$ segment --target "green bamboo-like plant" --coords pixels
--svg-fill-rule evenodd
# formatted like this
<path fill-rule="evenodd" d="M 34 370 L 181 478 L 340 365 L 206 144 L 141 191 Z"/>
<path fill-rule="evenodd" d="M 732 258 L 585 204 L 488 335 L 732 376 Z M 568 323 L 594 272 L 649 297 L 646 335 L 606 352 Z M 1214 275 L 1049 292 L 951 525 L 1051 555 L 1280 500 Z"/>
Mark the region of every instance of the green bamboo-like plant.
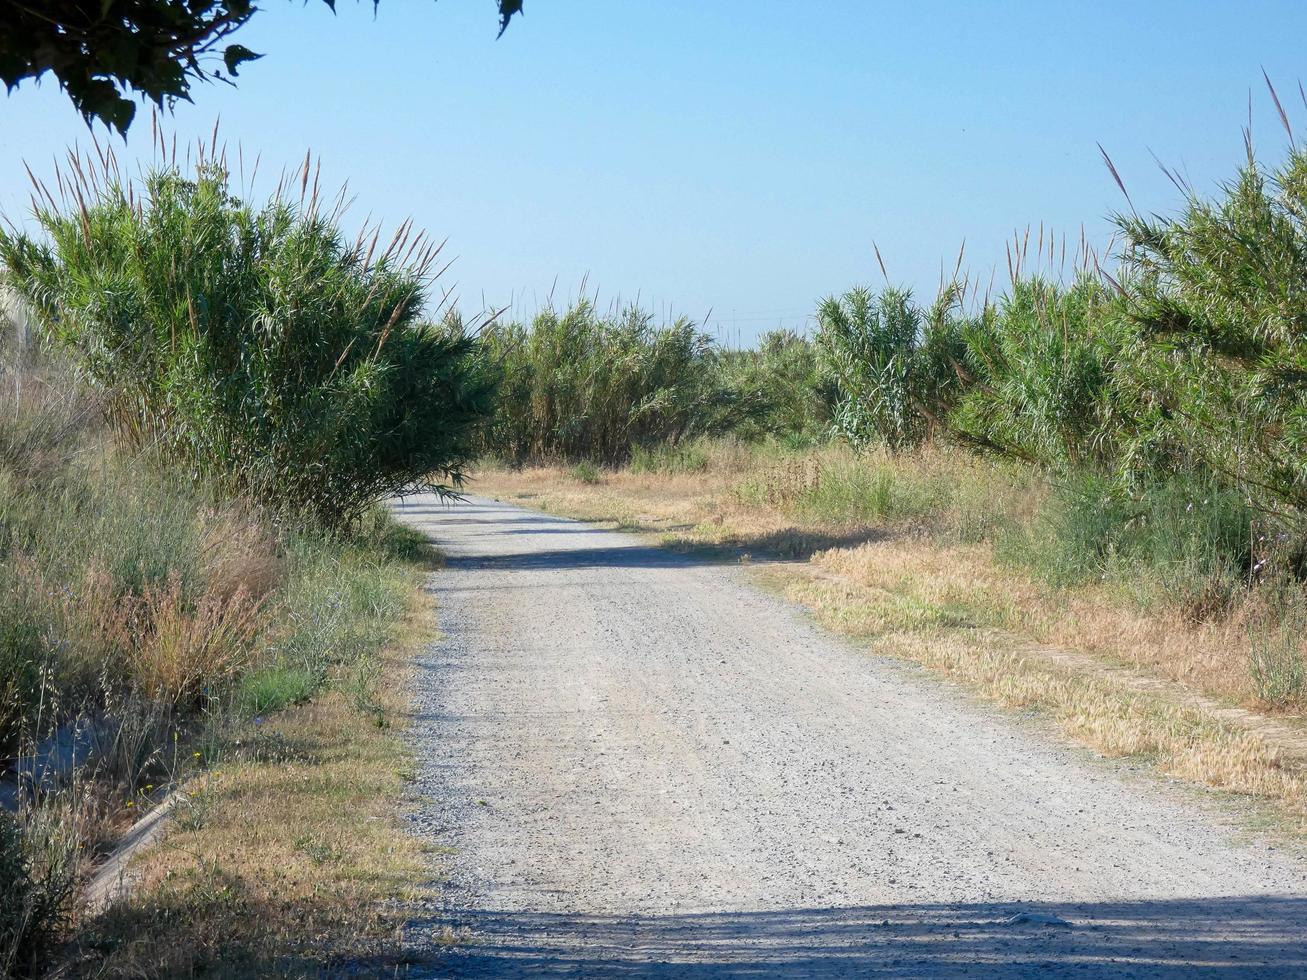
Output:
<path fill-rule="evenodd" d="M 69 349 L 106 394 L 109 418 L 129 444 L 152 446 L 198 479 L 283 510 L 303 512 L 334 528 L 346 525 L 382 496 L 422 488 L 447 492 L 458 485 L 474 449 L 473 432 L 490 407 L 491 386 L 479 370 L 473 339 L 422 322 L 425 294 L 437 252 L 405 224 L 388 245 L 379 246 L 376 233 L 348 242 L 309 186 L 309 162 L 299 177 L 299 200 L 284 182 L 268 203 L 256 208 L 231 195 L 225 166 L 207 155 L 189 177 L 174 164 L 154 170 L 138 184 L 122 180 L 110 156 L 97 171 L 88 161 L 72 155 L 70 171 L 58 179 L 62 200 L 39 185 L 35 212 L 42 236 L 0 230 L 4 282 L 22 297 L 52 336 Z"/>
<path fill-rule="evenodd" d="M 860 286 L 839 297 L 829 297 L 819 305 L 817 343 L 825 370 L 838 395 L 832 414 L 832 427 L 835 433 L 859 449 L 878 442 L 897 450 L 915 445 L 940 426 L 960 380 L 953 369 L 960 330 L 957 307 L 961 289 L 953 286 L 944 290 L 935 304 L 923 311 L 905 290 L 887 289 L 878 294 Z"/>
<path fill-rule="evenodd" d="M 743 401 L 757 406 L 735 427 L 735 434 L 746 442 L 775 437 L 797 445 L 817 442 L 829 432 L 836 395 L 833 385 L 823 369 L 815 341 L 790 330 L 774 330 L 763 334 L 754 348 L 721 351 L 719 361 L 725 381 Z"/>
<path fill-rule="evenodd" d="M 1015 279 L 1008 294 L 988 306 L 960 332 L 959 371 L 966 380 L 965 389 L 949 419 L 951 431 L 975 447 L 1050 467 L 1111 465 L 1120 451 L 1123 404 L 1117 398 L 1116 381 L 1128 344 L 1107 314 L 1112 296 L 1096 278 L 1085 275 L 1067 288 L 1038 278 Z"/>
<path fill-rule="evenodd" d="M 498 375 L 500 393 L 495 417 L 482 433 L 485 452 L 513 462 L 588 460 L 612 465 L 627 461 L 635 448 L 677 443 L 702 435 L 727 431 L 753 409 L 749 401 L 722 381 L 716 346 L 687 319 L 656 327 L 651 314 L 631 307 L 614 316 L 600 316 L 584 299 L 560 314 L 552 309 L 541 312 L 529 326 L 514 324 L 493 327 L 484 334 L 486 357 Z"/>
<path fill-rule="evenodd" d="M 1216 200 L 1204 200 L 1191 191 L 1183 211 L 1173 218 L 1122 216 L 1117 221 L 1126 237 L 1122 257 L 1123 321 L 1137 333 L 1143 352 L 1128 380 L 1136 397 L 1150 407 L 1151 425 L 1140 432 L 1140 439 L 1176 443 L 1198 463 L 1242 488 L 1266 510 L 1307 509 L 1307 150 L 1293 148 L 1283 166 L 1267 171 L 1256 162 L 1249 142 L 1247 163 Z"/>

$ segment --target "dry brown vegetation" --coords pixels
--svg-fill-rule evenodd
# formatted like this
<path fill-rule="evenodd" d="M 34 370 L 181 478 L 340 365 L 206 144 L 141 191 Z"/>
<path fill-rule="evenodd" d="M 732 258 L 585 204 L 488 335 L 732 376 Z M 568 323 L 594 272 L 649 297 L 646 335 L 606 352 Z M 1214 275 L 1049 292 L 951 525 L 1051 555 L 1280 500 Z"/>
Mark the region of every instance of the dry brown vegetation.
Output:
<path fill-rule="evenodd" d="M 403 635 L 385 650 L 377 693 L 366 714 L 343 689 L 235 730 L 224 741 L 222 760 L 184 784 L 165 838 L 134 859 L 129 874 L 137 882 L 130 893 L 76 931 L 60 975 L 144 978 L 200 975 L 223 978 L 349 974 L 390 975 L 404 959 L 405 904 L 422 896 L 432 876 L 430 857 L 417 839 L 403 832 L 401 802 L 413 769 L 410 752 L 401 735 L 410 651 L 430 634 L 431 609 L 416 602 Z"/>
<path fill-rule="evenodd" d="M 1013 543 L 1039 527 L 1053 489 L 1033 471 L 929 447 L 910 455 L 855 455 L 831 446 L 799 454 L 722 443 L 700 446 L 687 472 L 604 470 L 598 483 L 584 482 L 563 468 L 482 469 L 475 490 L 565 515 L 657 535 L 663 545 L 756 564 L 764 581 L 811 609 L 820 621 L 881 653 L 922 664 L 1006 707 L 1036 710 L 1072 738 L 1105 755 L 1145 757 L 1168 775 L 1269 802 L 1300 831 L 1307 831 L 1307 720 L 1301 700 L 1270 705 L 1261 696 L 1249 662 L 1255 644 L 1271 642 L 1277 620 L 1265 590 L 1252 589 L 1218 615 L 1195 616 L 1191 604 L 1162 581 L 1116 576 L 1070 585 L 1052 584 Z"/>

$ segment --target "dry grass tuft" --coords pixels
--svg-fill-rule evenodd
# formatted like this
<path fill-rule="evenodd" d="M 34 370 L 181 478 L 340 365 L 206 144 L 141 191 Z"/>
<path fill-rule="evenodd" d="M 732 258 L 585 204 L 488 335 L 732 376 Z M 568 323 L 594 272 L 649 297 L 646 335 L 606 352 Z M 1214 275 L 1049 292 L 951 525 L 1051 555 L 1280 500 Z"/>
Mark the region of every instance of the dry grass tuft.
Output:
<path fill-rule="evenodd" d="M 246 510 L 230 507 L 202 514 L 203 530 L 201 538 L 203 552 L 206 556 L 205 567 L 208 593 L 227 600 L 241 593 L 257 601 L 271 593 L 283 581 L 284 563 L 278 553 L 277 543 L 266 520 Z"/>
<path fill-rule="evenodd" d="M 195 699 L 206 686 L 231 682 L 250 665 L 255 640 L 262 625 L 262 600 L 252 598 L 243 588 L 228 596 L 205 593 L 191 610 L 185 604 L 179 579 L 172 577 L 164 587 L 149 588 L 135 605 L 135 623 L 130 634 L 136 641 L 129 660 L 135 688 L 167 703 L 178 704 Z"/>

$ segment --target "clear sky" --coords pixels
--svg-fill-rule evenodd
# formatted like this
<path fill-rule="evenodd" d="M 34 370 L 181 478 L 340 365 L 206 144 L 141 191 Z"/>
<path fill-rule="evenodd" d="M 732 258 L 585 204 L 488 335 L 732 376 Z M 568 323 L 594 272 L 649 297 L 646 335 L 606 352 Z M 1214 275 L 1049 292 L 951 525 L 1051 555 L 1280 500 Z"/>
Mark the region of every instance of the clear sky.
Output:
<path fill-rule="evenodd" d="M 266 8 L 237 39 L 268 56 L 243 68 L 239 87 L 206 86 L 167 123 L 185 140 L 209 132 L 220 115 L 224 137 L 263 157 L 265 171 L 297 163 L 309 148 L 322 157 L 324 181 L 351 184 L 356 222 L 371 214 L 392 224 L 410 215 L 458 256 L 447 277 L 467 311 L 508 304 L 528 313 L 549 295 L 572 296 L 585 277 L 603 301 L 639 298 L 657 311 L 705 317 L 723 339 L 746 342 L 765 328 L 803 325 L 821 295 L 882 280 L 871 246 L 878 242 L 892 280 L 930 294 L 965 238 L 970 269 L 986 281 L 1015 230 L 1039 225 L 1105 242 L 1110 212 L 1125 205 L 1095 146 L 1108 149 L 1140 210 L 1170 210 L 1179 197 L 1153 161 L 1152 152 L 1206 190 L 1235 172 L 1252 92 L 1255 139 L 1271 160 L 1286 142 L 1261 78 L 1264 66 L 1305 134 L 1307 117 L 1296 83 L 1307 74 L 1307 5 L 1299 1 L 877 2 L 870 0 L 526 0 L 526 13 L 496 42 L 494 0 L 383 0 L 374 19 L 371 4 L 340 0 L 336 17 L 317 1 L 263 0 Z M 22 159 L 48 174 L 52 155 L 88 132 L 52 81 L 0 97 L 0 210 L 19 217 L 28 205 Z M 150 156 L 148 113 L 143 112 L 120 157 Z"/>

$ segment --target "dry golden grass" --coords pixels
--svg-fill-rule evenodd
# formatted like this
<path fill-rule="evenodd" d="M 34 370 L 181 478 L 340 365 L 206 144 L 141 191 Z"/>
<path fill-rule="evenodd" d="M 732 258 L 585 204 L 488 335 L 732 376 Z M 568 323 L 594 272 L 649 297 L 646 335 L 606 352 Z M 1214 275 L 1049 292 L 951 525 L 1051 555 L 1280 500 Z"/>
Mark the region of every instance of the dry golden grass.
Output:
<path fill-rule="evenodd" d="M 1207 696 L 1252 707 L 1257 705 L 1247 668 L 1247 642 L 1242 613 L 1224 620 L 1194 623 L 1176 609 L 1157 608 L 1146 611 L 1122 602 L 1108 587 L 1091 585 L 1058 590 L 995 562 L 984 545 L 960 546 L 942 545 L 923 538 L 907 536 L 819 554 L 813 560 L 820 569 L 872 589 L 887 590 L 955 611 L 965 623 L 1016 631 L 1041 643 L 1074 650 L 1117 664 L 1127 664 L 1187 686 Z"/>
<path fill-rule="evenodd" d="M 815 551 L 896 534 L 940 531 L 967 536 L 980 535 L 999 518 L 1021 522 L 1040 507 L 1048 492 L 1043 482 L 1005 466 L 958 458 L 954 453 L 930 450 L 912 458 L 858 457 L 839 447 L 825 447 L 803 457 L 779 451 L 757 450 L 731 442 L 707 444 L 701 471 L 672 473 L 637 472 L 630 469 L 602 470 L 599 483 L 584 483 L 563 467 L 528 467 L 516 470 L 485 465 L 475 475 L 470 490 L 500 496 L 587 520 L 615 522 L 630 529 L 660 533 L 668 545 L 720 545 L 782 557 L 810 557 Z M 857 510 L 848 498 L 810 493 L 814 488 L 851 483 L 879 506 Z M 858 487 L 849 474 L 872 473 L 872 486 Z"/>
<path fill-rule="evenodd" d="M 148 588 L 144 595 L 130 605 L 128 633 L 133 642 L 128 663 L 135 687 L 159 701 L 175 704 L 195 699 L 206 685 L 228 683 L 248 668 L 260 625 L 260 603 L 241 590 L 230 596 L 204 594 L 191 610 L 186 608 L 179 581 L 174 576 L 165 586 Z"/>
<path fill-rule="evenodd" d="M 255 599 L 261 599 L 273 591 L 282 580 L 283 569 L 275 538 L 266 520 L 237 505 L 228 506 L 202 515 L 207 592 L 215 596 L 230 597 L 242 592 Z"/>
<path fill-rule="evenodd" d="M 84 570 L 82 588 L 60 596 L 63 615 L 86 637 L 85 641 L 116 652 L 119 668 L 128 674 L 134 689 L 159 702 L 174 706 L 193 701 L 206 686 L 228 682 L 247 669 L 263 622 L 263 597 L 252 595 L 239 583 L 234 590 L 207 591 L 188 602 L 179 575 L 173 574 L 164 584 L 147 586 L 142 595 L 118 594 L 111 576 L 95 562 Z"/>
<path fill-rule="evenodd" d="M 724 559 L 769 560 L 762 572 L 772 585 L 811 609 L 826 626 L 870 644 L 877 652 L 922 664 L 1008 708 L 1037 709 L 1074 740 L 1108 756 L 1145 756 L 1170 776 L 1268 801 L 1300 832 L 1307 832 L 1307 729 L 1302 708 L 1269 710 L 1259 702 L 1249 671 L 1248 619 L 1258 615 L 1256 597 L 1224 619 L 1195 623 L 1181 608 L 1142 607 L 1106 583 L 1058 589 L 996 560 L 985 531 L 987 514 L 1015 524 L 1029 520 L 1046 498 L 1048 488 L 990 464 L 936 451 L 912 458 L 856 463 L 839 450 L 823 450 L 803 464 L 733 452 L 692 474 L 606 472 L 598 485 L 584 485 L 560 468 L 482 471 L 476 490 L 553 512 L 655 534 L 669 547 L 715 550 Z M 890 470 L 903 486 L 889 494 L 882 519 L 848 520 L 846 508 L 813 506 L 812 470 L 860 465 Z"/>
<path fill-rule="evenodd" d="M 396 724 L 407 712 L 405 680 L 412 650 L 429 635 L 430 610 L 414 610 L 403 638 L 387 649 L 375 709 L 362 714 L 339 690 L 228 736 L 224 761 L 187 784 L 166 836 L 135 859 L 131 871 L 141 879 L 131 894 L 79 929 L 60 976 L 156 978 L 202 975 L 220 978 L 340 975 L 393 975 L 403 962 L 404 904 L 421 896 L 432 878 L 431 857 L 400 825 L 401 800 L 412 774 L 412 758 Z"/>

